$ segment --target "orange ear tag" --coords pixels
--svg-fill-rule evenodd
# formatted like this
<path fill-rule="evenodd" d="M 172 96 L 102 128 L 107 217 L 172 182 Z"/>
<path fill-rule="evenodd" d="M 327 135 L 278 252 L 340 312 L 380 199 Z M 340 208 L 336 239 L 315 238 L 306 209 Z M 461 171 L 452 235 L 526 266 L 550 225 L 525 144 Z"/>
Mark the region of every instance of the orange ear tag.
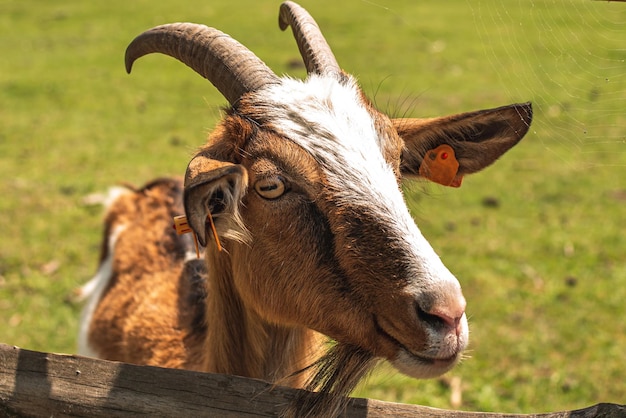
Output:
<path fill-rule="evenodd" d="M 190 228 L 185 215 L 181 215 L 173 218 L 174 220 L 174 226 L 173 224 L 175 230 L 178 235 L 184 235 L 182 234 L 192 233 L 194 241 L 196 252 L 197 258 L 200 258 L 199 247 L 197 237 L 194 231 Z"/>
<path fill-rule="evenodd" d="M 182 235 L 188 233 L 192 233 L 194 241 L 197 257 L 200 258 L 199 248 L 198 241 L 197 237 L 195 233 L 190 227 L 188 223 L 186 215 L 182 215 L 174 217 L 174 227 L 178 235 Z M 222 251 L 222 247 L 210 212 L 207 217 L 211 226 L 212 232 L 217 245 L 218 251 Z"/>
<path fill-rule="evenodd" d="M 198 239 L 195 233 L 191 228 L 188 223 L 186 215 L 182 215 L 174 217 L 174 227 L 178 235 L 184 235 L 182 234 L 192 233 L 194 241 L 197 257 L 200 258 Z M 218 251 L 223 251 L 211 214 L 209 213 L 207 218 L 208 218 L 212 231 L 215 241 L 217 245 Z"/>
<path fill-rule="evenodd" d="M 446 144 L 442 144 L 436 148 L 426 152 L 419 169 L 419 174 L 426 179 L 445 186 L 456 187 L 461 186 L 463 176 L 457 176 L 459 164 L 455 156 L 454 148 Z"/>

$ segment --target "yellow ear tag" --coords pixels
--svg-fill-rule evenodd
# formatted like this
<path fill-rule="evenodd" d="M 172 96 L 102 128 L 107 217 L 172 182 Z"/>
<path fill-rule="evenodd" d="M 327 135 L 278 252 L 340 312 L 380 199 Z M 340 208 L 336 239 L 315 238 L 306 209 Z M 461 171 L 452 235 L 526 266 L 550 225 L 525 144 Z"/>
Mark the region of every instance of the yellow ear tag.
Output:
<path fill-rule="evenodd" d="M 196 252 L 197 258 L 200 258 L 199 247 L 197 237 L 195 233 L 189 226 L 186 215 L 181 215 L 173 218 L 174 220 L 174 228 L 179 236 L 180 235 L 191 233 L 193 236 Z"/>
<path fill-rule="evenodd" d="M 419 169 L 419 174 L 426 179 L 445 186 L 456 187 L 460 187 L 462 182 L 463 176 L 457 176 L 459 164 L 455 156 L 454 148 L 446 144 L 442 144 L 436 148 L 426 152 Z"/>
<path fill-rule="evenodd" d="M 182 235 L 188 233 L 192 233 L 194 241 L 197 257 L 200 258 L 198 239 L 194 231 L 190 227 L 188 223 L 186 215 L 182 215 L 174 217 L 174 227 L 178 235 Z M 212 217 L 209 212 L 208 218 L 212 231 L 217 245 L 218 251 L 222 251 L 222 249 Z"/>

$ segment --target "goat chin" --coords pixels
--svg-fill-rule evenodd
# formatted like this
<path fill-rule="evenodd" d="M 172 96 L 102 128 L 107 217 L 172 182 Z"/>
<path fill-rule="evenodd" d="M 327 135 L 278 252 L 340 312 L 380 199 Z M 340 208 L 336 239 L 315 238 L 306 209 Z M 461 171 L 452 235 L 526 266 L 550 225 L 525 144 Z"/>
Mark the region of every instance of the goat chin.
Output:
<path fill-rule="evenodd" d="M 460 354 L 447 359 L 435 360 L 420 358 L 416 357 L 405 349 L 400 349 L 395 360 L 391 361 L 391 364 L 400 372 L 408 376 L 421 379 L 435 378 L 451 370 L 460 360 Z"/>

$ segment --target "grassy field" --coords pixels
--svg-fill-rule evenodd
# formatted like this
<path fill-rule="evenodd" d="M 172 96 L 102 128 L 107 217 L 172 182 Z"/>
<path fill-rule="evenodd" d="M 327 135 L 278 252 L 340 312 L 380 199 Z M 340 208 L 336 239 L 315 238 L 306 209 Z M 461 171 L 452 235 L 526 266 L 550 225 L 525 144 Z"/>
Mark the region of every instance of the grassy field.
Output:
<path fill-rule="evenodd" d="M 355 395 L 450 408 L 451 380 L 460 381 L 463 397 L 460 409 L 511 412 L 535 412 L 580 407 L 599 402 L 626 403 L 626 28 L 626 6 L 622 3 L 535 0 L 361 1 L 301 1 L 316 17 L 343 68 L 355 75 L 380 108 L 395 115 L 433 116 L 532 100 L 536 119 L 527 138 L 491 169 L 467 179 L 458 191 L 418 182 L 406 184 L 407 198 L 419 226 L 464 286 L 472 332 L 470 357 L 443 379 L 422 382 L 406 378 L 383 365 Z M 110 1 L 105 2 L 1 0 L 0 9 L 0 342 L 48 352 L 74 352 L 79 307 L 71 293 L 95 272 L 101 229 L 101 208 L 87 204 L 84 198 L 121 181 L 140 184 L 156 176 L 183 173 L 192 151 L 203 142 L 226 102 L 208 83 L 175 61 L 161 56 L 142 58 L 129 77 L 123 70 L 123 51 L 136 34 L 157 24 L 190 20 L 218 27 L 247 45 L 277 72 L 303 77 L 293 37 L 277 30 L 278 1 Z"/>

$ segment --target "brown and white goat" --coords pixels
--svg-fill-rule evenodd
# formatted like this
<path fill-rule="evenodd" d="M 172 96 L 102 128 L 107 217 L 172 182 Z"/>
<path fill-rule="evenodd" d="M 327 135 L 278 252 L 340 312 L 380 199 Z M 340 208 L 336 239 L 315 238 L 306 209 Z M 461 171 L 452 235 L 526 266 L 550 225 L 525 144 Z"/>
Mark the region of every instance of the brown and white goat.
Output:
<path fill-rule="evenodd" d="M 127 71 L 140 56 L 159 51 L 178 59 L 212 82 L 230 103 L 226 115 L 188 165 L 184 180 L 159 179 L 140 189 L 121 191 L 108 208 L 100 268 L 96 276 L 84 289 L 91 295 L 84 311 L 79 342 L 81 353 L 113 360 L 246 376 L 337 394 L 336 399 L 348 393 L 378 358 L 387 359 L 401 372 L 419 378 L 435 377 L 451 369 L 459 360 L 468 343 L 466 304 L 458 281 L 444 265 L 414 223 L 404 201 L 400 183 L 404 176 L 418 176 L 426 154 L 442 145 L 449 146 L 459 164 L 452 183 L 491 164 L 526 134 L 532 117 L 531 104 L 520 104 L 432 119 L 391 119 L 375 109 L 364 95 L 354 78 L 341 70 L 312 17 L 295 3 L 285 2 L 280 9 L 280 28 L 291 26 L 309 75 L 304 81 L 278 77 L 248 49 L 216 29 L 189 23 L 168 24 L 145 31 L 128 46 L 126 58 Z M 172 217 L 185 213 L 202 247 L 203 259 L 197 260 L 191 236 L 177 236 L 172 227 Z M 209 220 L 212 216 L 223 251 L 219 251 Z M 298 405 L 317 414 L 326 406 Z M 333 346 L 325 343 L 326 336 L 337 341 Z"/>

